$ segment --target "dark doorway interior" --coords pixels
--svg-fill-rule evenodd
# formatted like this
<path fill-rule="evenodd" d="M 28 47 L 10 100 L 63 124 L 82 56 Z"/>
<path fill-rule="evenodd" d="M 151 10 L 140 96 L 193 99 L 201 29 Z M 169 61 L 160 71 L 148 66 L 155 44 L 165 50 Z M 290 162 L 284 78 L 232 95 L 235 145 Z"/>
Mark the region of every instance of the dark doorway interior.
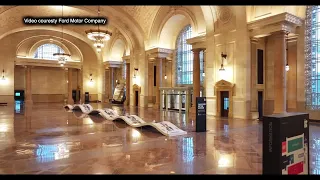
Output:
<path fill-rule="evenodd" d="M 74 103 L 81 101 L 80 100 L 80 90 L 72 90 L 72 96 Z"/>
<path fill-rule="evenodd" d="M 16 101 L 24 101 L 25 97 L 24 94 L 24 90 L 15 90 L 14 99 Z"/>
<path fill-rule="evenodd" d="M 72 90 L 72 98 L 75 103 L 76 101 L 76 93 L 77 95 L 76 90 Z"/>
<path fill-rule="evenodd" d="M 138 91 L 135 91 L 135 106 L 138 106 L 138 97 L 139 99 L 138 95 Z"/>
<path fill-rule="evenodd" d="M 229 91 L 221 91 L 221 117 L 228 117 L 229 109 Z"/>
<path fill-rule="evenodd" d="M 258 91 L 258 106 L 259 120 L 262 120 L 263 114 L 263 91 Z"/>

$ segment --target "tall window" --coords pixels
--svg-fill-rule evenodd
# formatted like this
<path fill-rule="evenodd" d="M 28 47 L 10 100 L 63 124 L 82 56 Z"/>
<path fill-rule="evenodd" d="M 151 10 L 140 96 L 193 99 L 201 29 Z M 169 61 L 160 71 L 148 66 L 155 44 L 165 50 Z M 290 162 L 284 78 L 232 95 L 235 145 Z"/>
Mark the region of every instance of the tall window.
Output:
<path fill-rule="evenodd" d="M 305 69 L 306 79 L 306 108 L 312 110 L 320 110 L 320 42 L 320 6 L 308 6 L 307 9 L 305 38 L 306 44 L 306 49 L 305 53 L 306 61 Z"/>
<path fill-rule="evenodd" d="M 44 44 L 39 47 L 38 48 L 36 51 L 34 55 L 34 58 L 43 59 L 55 60 L 58 58 L 52 55 L 55 53 L 64 53 L 63 49 L 59 46 L 54 44 Z"/>
<path fill-rule="evenodd" d="M 191 51 L 192 47 L 192 45 L 187 44 L 186 40 L 190 38 L 192 33 L 192 29 L 190 25 L 187 25 L 187 26 L 183 28 L 178 37 L 176 41 L 176 84 L 179 85 L 185 85 L 192 84 L 193 82 L 193 52 Z M 203 67 L 203 51 L 201 51 L 200 54 L 200 81 L 202 84 L 204 77 L 202 77 Z"/>

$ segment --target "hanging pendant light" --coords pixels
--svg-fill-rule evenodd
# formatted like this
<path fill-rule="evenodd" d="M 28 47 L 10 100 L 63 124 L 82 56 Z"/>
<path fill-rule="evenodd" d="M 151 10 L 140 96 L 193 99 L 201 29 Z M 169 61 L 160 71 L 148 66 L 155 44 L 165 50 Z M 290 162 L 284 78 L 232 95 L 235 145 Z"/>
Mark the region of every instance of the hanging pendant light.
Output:
<path fill-rule="evenodd" d="M 290 68 L 288 64 L 288 34 L 290 33 L 287 33 L 286 36 L 286 63 L 285 70 L 288 71 L 289 71 Z"/>
<path fill-rule="evenodd" d="M 203 52 L 203 71 L 202 76 L 205 77 L 205 63 L 204 50 Z"/>
<path fill-rule="evenodd" d="M 71 55 L 66 53 L 58 52 L 59 53 L 54 53 L 53 56 L 58 57 L 58 63 L 61 65 L 59 66 L 64 66 L 64 65 L 67 61 Z M 63 23 L 62 25 L 62 31 L 61 44 L 63 44 L 63 34 L 64 36 L 63 31 Z M 62 6 L 62 19 L 63 17 L 63 4 Z"/>
<path fill-rule="evenodd" d="M 167 79 L 166 70 L 166 60 L 165 62 L 165 74 L 164 79 Z"/>
<path fill-rule="evenodd" d="M 7 80 L 5 78 L 5 72 L 3 68 L 1 80 L 3 81 Z"/>
<path fill-rule="evenodd" d="M 98 23 L 98 30 L 92 29 L 85 31 L 85 32 L 90 40 L 94 41 L 94 46 L 96 47 L 97 51 L 97 52 L 101 52 L 101 51 L 104 46 L 104 41 L 106 41 L 110 40 L 112 33 L 106 30 L 100 30 L 99 25 Z M 98 6 L 98 17 L 100 17 L 100 6 Z"/>

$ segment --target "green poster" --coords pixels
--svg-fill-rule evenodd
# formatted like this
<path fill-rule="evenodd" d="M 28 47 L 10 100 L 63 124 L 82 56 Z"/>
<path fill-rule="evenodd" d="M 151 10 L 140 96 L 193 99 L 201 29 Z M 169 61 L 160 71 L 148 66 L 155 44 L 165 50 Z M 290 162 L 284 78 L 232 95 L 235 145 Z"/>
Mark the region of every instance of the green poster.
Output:
<path fill-rule="evenodd" d="M 303 148 L 303 137 L 299 137 L 301 138 L 298 138 L 288 141 L 288 153 L 295 151 L 299 149 Z"/>

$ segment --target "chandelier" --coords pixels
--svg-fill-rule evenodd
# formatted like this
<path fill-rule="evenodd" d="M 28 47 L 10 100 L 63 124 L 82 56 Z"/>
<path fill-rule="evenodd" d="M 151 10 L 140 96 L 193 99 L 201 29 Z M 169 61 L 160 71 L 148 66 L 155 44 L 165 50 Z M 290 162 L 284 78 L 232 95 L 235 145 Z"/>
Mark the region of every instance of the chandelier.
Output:
<path fill-rule="evenodd" d="M 64 65 L 67 61 L 71 55 L 66 53 L 60 52 L 56 53 L 54 53 L 53 56 L 58 57 L 58 63 L 61 65 L 59 66 L 64 66 Z M 63 23 L 62 26 L 62 31 L 61 44 L 63 44 Z M 62 19 L 63 17 L 63 4 L 62 6 Z"/>
<path fill-rule="evenodd" d="M 98 29 L 92 29 L 85 31 L 85 32 L 90 40 L 94 41 L 94 46 L 96 47 L 97 51 L 97 52 L 101 52 L 101 51 L 104 46 L 104 41 L 109 41 L 112 34 L 112 33 L 106 30 L 100 30 L 99 25 L 98 23 Z M 98 18 L 100 15 L 100 6 L 98 6 Z"/>
<path fill-rule="evenodd" d="M 58 63 L 61 65 L 59 66 L 64 66 L 64 65 L 68 59 L 71 55 L 70 54 L 62 53 L 55 53 L 52 55 L 58 57 Z"/>

